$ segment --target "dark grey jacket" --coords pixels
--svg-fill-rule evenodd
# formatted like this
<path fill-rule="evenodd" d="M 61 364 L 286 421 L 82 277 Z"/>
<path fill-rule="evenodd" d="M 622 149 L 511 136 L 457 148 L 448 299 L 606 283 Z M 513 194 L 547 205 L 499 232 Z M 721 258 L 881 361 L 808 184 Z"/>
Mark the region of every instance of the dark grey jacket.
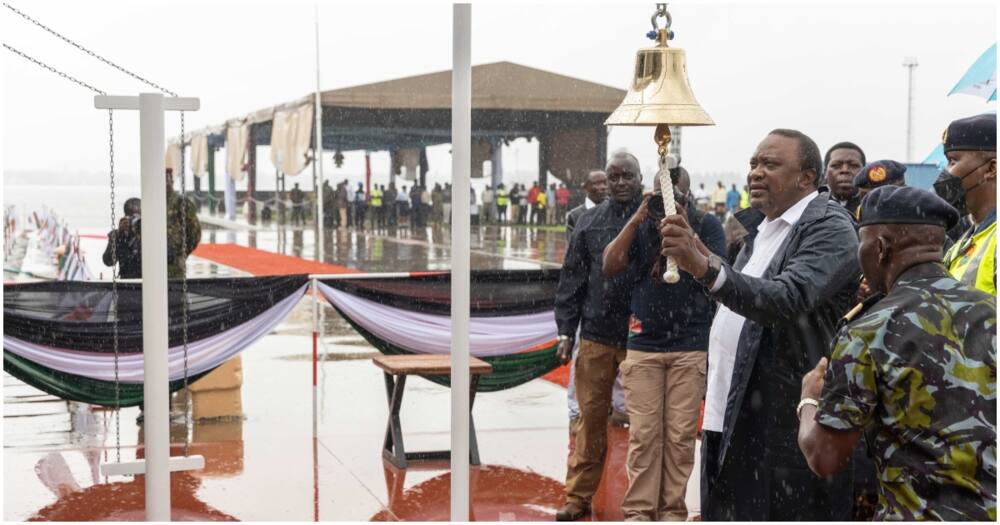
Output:
<path fill-rule="evenodd" d="M 703 502 L 706 520 L 848 520 L 851 507 L 851 468 L 825 481 L 813 475 L 797 445 L 798 422 L 795 411 L 800 398 L 801 379 L 824 356 L 829 356 L 838 321 L 853 304 L 861 273 L 857 257 L 858 241 L 851 215 L 824 192 L 811 201 L 760 279 L 739 273 L 753 253 L 756 227 L 746 236 L 746 243 L 731 267 L 726 263 L 726 281 L 713 297 L 747 319 L 742 330 L 735 360 L 718 459 L 719 469 L 710 495 Z"/>
<path fill-rule="evenodd" d="M 574 337 L 579 326 L 581 338 L 607 345 L 625 347 L 627 341 L 631 294 L 634 281 L 634 271 L 630 269 L 615 277 L 605 277 L 602 272 L 603 250 L 618 234 L 641 203 L 642 197 L 638 196 L 629 203 L 621 204 L 610 198 L 583 214 L 571 237 L 561 272 L 555 303 L 555 316 L 559 334 Z"/>
<path fill-rule="evenodd" d="M 566 222 L 566 229 L 567 239 L 571 238 L 573 232 L 577 224 L 584 213 L 588 211 L 584 203 L 580 205 L 574 208 L 567 213 Z"/>

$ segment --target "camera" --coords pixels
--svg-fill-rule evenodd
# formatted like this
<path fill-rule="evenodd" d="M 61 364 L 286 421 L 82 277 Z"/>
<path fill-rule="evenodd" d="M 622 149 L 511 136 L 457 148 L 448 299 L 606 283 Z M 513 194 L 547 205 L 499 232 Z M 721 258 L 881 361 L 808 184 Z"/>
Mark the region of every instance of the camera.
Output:
<path fill-rule="evenodd" d="M 647 206 L 650 215 L 656 222 L 665 217 L 664 205 L 661 191 L 652 194 Z M 674 186 L 674 194 L 675 206 L 678 208 L 687 206 L 687 202 L 685 196 L 680 193 L 676 186 Z"/>
<path fill-rule="evenodd" d="M 135 235 L 139 235 L 141 232 L 141 224 L 140 222 L 141 218 L 140 214 L 136 213 L 128 216 L 130 228 Z"/>

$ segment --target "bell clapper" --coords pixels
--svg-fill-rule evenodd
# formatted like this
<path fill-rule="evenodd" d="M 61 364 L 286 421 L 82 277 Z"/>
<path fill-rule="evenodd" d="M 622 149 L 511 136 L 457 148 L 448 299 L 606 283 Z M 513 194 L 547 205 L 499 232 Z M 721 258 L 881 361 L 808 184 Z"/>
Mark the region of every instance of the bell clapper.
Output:
<path fill-rule="evenodd" d="M 658 124 L 655 131 L 654 138 L 658 146 L 659 160 L 659 170 L 657 175 L 661 188 L 661 193 L 663 200 L 665 217 L 676 213 L 673 185 L 670 175 L 670 171 L 667 165 L 667 156 L 668 146 L 671 139 L 671 133 L 667 124 Z M 672 284 L 678 282 L 680 278 L 676 262 L 672 257 L 667 257 L 666 269 L 662 277 L 665 283 Z"/>

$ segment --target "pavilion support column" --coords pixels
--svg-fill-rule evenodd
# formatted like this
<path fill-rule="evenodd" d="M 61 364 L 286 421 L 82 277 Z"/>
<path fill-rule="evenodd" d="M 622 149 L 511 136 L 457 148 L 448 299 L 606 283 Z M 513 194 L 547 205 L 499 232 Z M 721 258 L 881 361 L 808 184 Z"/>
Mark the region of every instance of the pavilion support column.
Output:
<path fill-rule="evenodd" d="M 421 147 L 420 153 L 419 166 L 419 185 L 426 188 L 426 175 L 429 170 L 429 165 L 426 153 L 426 147 Z"/>
<path fill-rule="evenodd" d="M 208 198 L 210 214 L 214 214 L 216 209 L 215 184 L 215 155 L 216 147 L 209 145 L 207 153 L 208 192 Z"/>
<path fill-rule="evenodd" d="M 597 134 L 596 139 L 597 148 L 596 149 L 596 155 L 597 155 L 595 168 L 603 170 L 607 163 L 607 154 L 608 136 L 607 127 L 602 124 L 597 126 L 596 131 Z"/>
<path fill-rule="evenodd" d="M 246 218 L 249 224 L 255 224 L 256 221 L 255 204 L 253 200 L 255 198 L 256 178 L 256 145 L 253 140 L 252 133 L 247 156 L 248 160 L 247 165 L 247 189 L 246 193 L 247 205 L 247 211 Z"/>
<path fill-rule="evenodd" d="M 536 137 L 539 143 L 538 154 L 538 181 L 541 188 L 546 188 L 548 184 L 547 181 L 547 174 L 548 170 L 547 167 L 548 149 L 550 146 L 543 136 L 541 135 Z"/>
<path fill-rule="evenodd" d="M 501 139 L 497 139 L 490 145 L 492 146 L 491 157 L 491 183 L 493 188 L 496 189 L 503 181 L 502 150 L 503 141 Z"/>

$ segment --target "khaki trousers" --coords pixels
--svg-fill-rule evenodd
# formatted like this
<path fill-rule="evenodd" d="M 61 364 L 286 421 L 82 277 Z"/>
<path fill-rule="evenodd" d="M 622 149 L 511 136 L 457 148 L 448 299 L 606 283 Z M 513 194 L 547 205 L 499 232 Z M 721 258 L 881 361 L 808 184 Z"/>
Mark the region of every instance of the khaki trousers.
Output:
<path fill-rule="evenodd" d="M 706 387 L 706 351 L 672 352 L 648 352 L 629 350 L 621 367 L 626 405 L 630 423 L 627 468 L 629 484 L 622 506 L 625 520 L 644 517 L 656 521 L 685 521 L 688 516 L 685 500 L 686 486 L 693 467 L 699 409 Z"/>
<path fill-rule="evenodd" d="M 619 367 L 627 354 L 624 348 L 602 344 L 582 339 L 578 350 L 574 380 L 580 413 L 576 426 L 574 451 L 568 463 L 566 490 L 567 503 L 589 504 L 600 482 L 606 453 L 608 421 L 612 403 L 612 391 Z"/>
<path fill-rule="evenodd" d="M 348 210 L 342 206 L 338 211 L 339 215 L 340 228 L 346 228 L 348 223 L 347 214 Z"/>

